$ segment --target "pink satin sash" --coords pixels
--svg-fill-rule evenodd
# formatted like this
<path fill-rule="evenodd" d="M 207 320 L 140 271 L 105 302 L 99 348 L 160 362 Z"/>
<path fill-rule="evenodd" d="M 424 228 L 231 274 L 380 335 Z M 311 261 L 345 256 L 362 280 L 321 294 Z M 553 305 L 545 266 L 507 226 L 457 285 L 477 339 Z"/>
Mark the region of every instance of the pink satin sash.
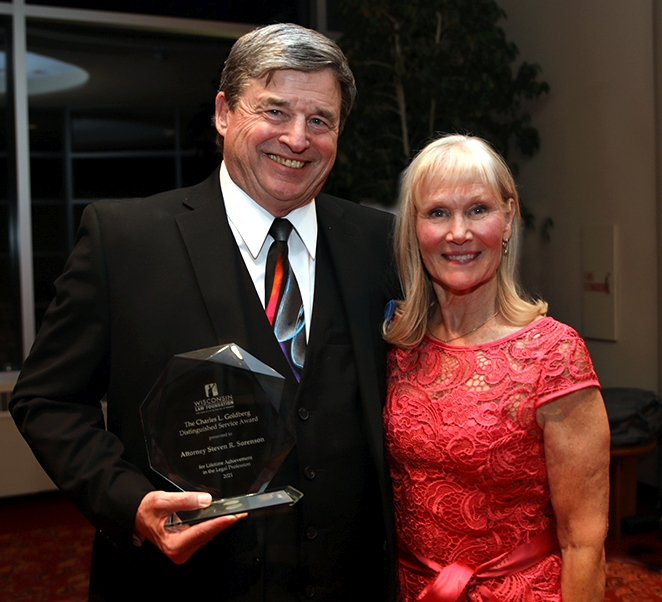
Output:
<path fill-rule="evenodd" d="M 559 548 L 554 526 L 550 525 L 546 530 L 533 537 L 529 542 L 484 563 L 474 569 L 458 561 L 444 567 L 413 552 L 403 541 L 399 540 L 399 561 L 407 567 L 420 573 L 426 567 L 437 573 L 437 577 L 426 586 L 416 599 L 420 602 L 457 602 L 472 581 L 502 577 L 528 568 L 541 561 Z M 477 591 L 484 602 L 499 602 L 487 587 L 478 585 Z"/>

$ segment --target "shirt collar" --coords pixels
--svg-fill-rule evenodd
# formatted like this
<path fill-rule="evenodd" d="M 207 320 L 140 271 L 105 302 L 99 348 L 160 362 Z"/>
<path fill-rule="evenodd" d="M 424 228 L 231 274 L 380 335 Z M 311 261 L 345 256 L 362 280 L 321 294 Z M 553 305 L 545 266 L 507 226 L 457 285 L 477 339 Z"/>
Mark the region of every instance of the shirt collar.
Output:
<path fill-rule="evenodd" d="M 254 259 L 258 256 L 263 246 L 274 218 L 270 213 L 256 202 L 239 187 L 231 178 L 223 161 L 220 170 L 220 184 L 228 218 L 244 241 Z M 315 259 L 317 228 L 315 198 L 311 202 L 290 212 L 286 217 L 290 221 L 306 248 L 311 258 Z"/>

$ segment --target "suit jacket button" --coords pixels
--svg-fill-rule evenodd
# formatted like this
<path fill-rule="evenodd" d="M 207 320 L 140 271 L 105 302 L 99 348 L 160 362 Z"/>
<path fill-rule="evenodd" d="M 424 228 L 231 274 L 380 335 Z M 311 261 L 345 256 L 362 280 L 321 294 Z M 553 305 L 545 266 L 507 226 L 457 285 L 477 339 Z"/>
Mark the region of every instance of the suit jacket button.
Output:
<path fill-rule="evenodd" d="M 313 598 L 315 595 L 315 587 L 310 585 L 306 587 L 305 592 L 306 597 L 311 598 Z"/>
<path fill-rule="evenodd" d="M 300 419 L 304 420 L 304 421 L 309 419 L 309 413 L 307 409 L 302 407 L 303 408 L 299 408 L 298 412 Z"/>
<path fill-rule="evenodd" d="M 312 540 L 316 538 L 318 534 L 317 528 L 313 527 L 308 527 L 306 531 L 306 535 L 307 539 Z"/>
<path fill-rule="evenodd" d="M 306 467 L 304 470 L 304 475 L 308 480 L 312 480 L 315 478 L 316 474 L 314 470 L 310 467 Z"/>

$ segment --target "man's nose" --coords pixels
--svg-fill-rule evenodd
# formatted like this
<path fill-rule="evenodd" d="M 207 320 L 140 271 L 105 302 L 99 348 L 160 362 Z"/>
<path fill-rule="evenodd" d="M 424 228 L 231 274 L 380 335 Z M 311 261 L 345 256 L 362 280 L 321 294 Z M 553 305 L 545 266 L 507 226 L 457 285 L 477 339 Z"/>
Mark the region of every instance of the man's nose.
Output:
<path fill-rule="evenodd" d="M 307 149 L 310 144 L 305 118 L 301 117 L 296 117 L 288 121 L 288 122 L 285 126 L 285 130 L 280 137 L 280 141 L 287 145 L 293 152 L 300 153 Z"/>

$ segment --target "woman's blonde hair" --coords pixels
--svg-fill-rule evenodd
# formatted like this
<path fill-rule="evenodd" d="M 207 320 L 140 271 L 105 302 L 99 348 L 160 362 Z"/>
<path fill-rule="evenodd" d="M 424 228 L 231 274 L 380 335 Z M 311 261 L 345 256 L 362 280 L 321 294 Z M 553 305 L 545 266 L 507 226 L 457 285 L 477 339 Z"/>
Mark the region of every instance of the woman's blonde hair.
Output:
<path fill-rule="evenodd" d="M 459 185 L 479 183 L 490 188 L 505 205 L 512 199 L 515 213 L 512 225 L 512 234 L 497 270 L 497 289 L 496 308 L 511 324 L 524 326 L 547 312 L 547 302 L 528 298 L 520 289 L 516 275 L 518 258 L 521 214 L 516 186 L 509 169 L 497 152 L 485 141 L 477 137 L 460 135 L 448 135 L 435 140 L 419 152 L 405 172 L 401 187 L 399 212 L 396 221 L 395 244 L 395 258 L 405 299 L 398 302 L 394 319 L 384 323 L 384 336 L 387 342 L 405 348 L 410 348 L 419 344 L 427 330 L 428 322 L 436 301 L 430 278 L 422 262 L 416 232 L 417 209 L 415 201 L 430 185 L 453 188 Z"/>

